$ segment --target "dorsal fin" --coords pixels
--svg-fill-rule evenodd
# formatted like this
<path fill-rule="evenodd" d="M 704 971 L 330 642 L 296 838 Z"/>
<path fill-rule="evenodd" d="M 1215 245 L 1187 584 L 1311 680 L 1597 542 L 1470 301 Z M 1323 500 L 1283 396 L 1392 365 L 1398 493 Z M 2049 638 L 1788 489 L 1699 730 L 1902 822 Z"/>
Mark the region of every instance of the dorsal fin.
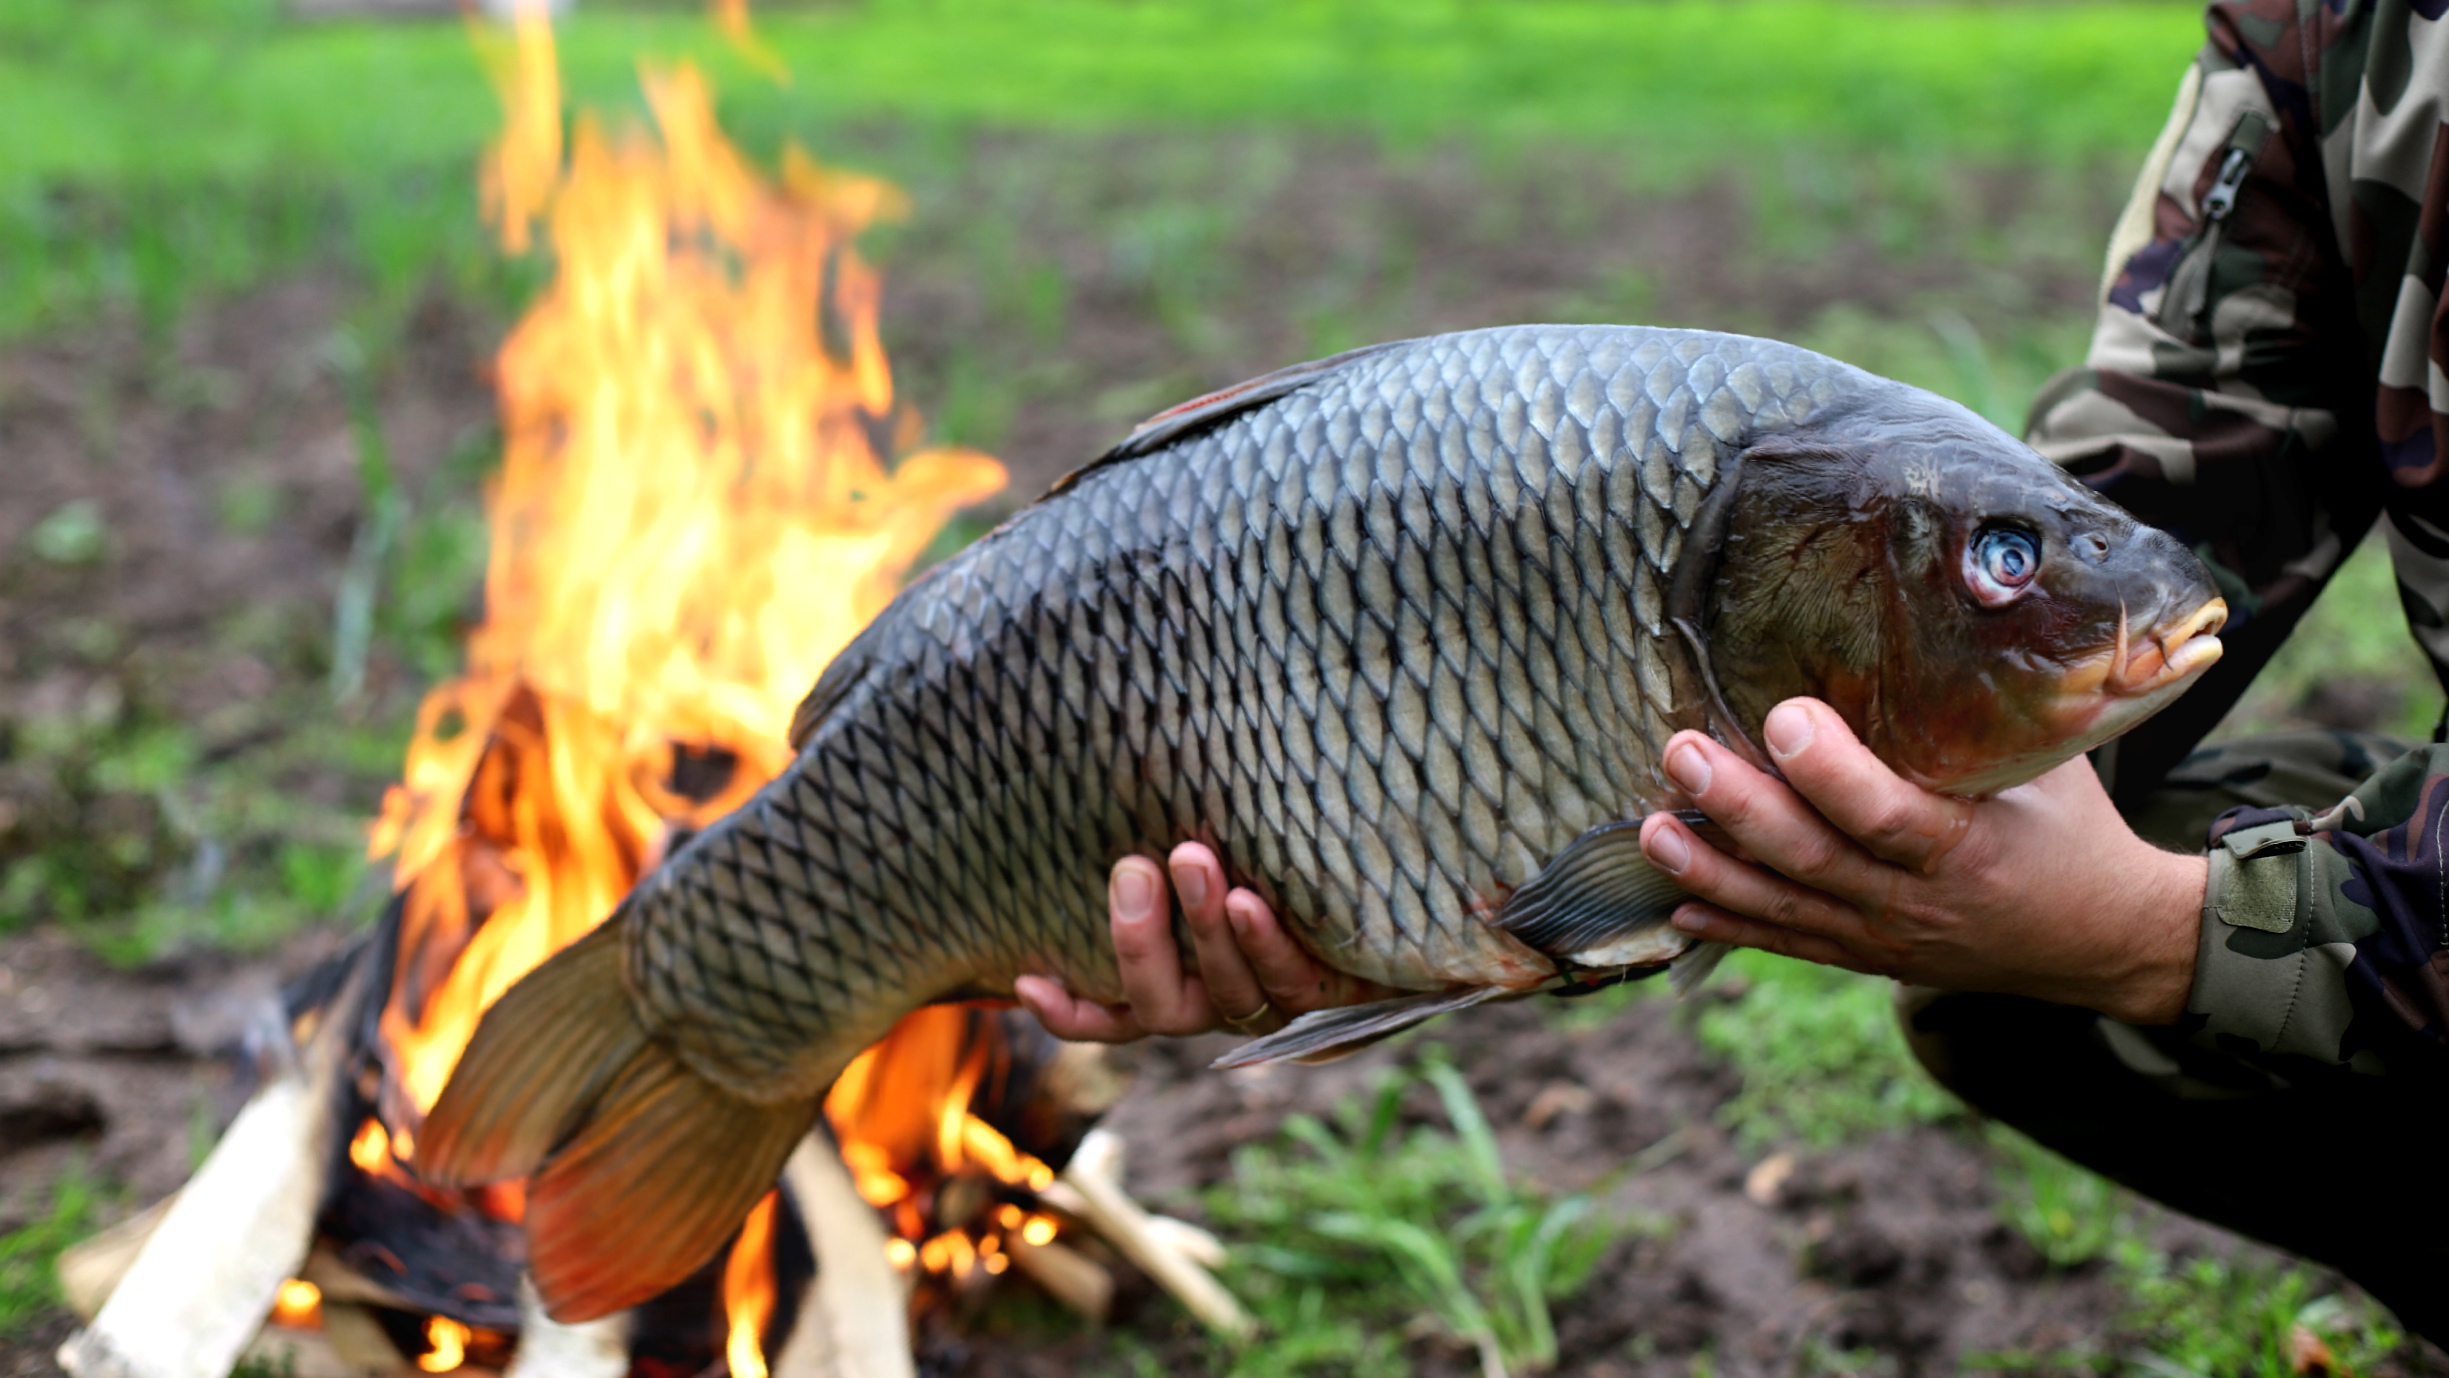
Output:
<path fill-rule="evenodd" d="M 1045 492 L 1048 499 L 1067 491 L 1089 474 L 1113 464 L 1151 454 L 1173 442 L 1213 428 L 1238 415 L 1289 394 L 1363 358 L 1405 347 L 1414 341 L 1402 340 L 1361 347 L 1321 359 L 1286 367 L 1170 407 L 1142 422 L 1121 442 L 1094 459 L 1061 477 Z"/>
<path fill-rule="evenodd" d="M 817 681 L 796 709 L 786 738 L 794 751 L 803 749 L 817 726 L 853 688 L 863 681 L 875 660 L 873 641 L 889 617 L 880 616 L 865 628 L 828 662 Z M 936 572 L 930 569 L 923 579 Z"/>

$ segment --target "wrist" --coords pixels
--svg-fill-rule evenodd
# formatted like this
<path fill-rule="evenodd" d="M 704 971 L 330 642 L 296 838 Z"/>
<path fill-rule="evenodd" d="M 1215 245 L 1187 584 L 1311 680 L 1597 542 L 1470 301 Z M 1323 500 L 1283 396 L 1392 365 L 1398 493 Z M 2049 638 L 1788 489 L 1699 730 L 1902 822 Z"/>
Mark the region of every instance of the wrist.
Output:
<path fill-rule="evenodd" d="M 2209 867 L 2205 857 L 2164 852 L 2147 847 L 2147 854 L 2125 879 L 2118 926 L 2126 941 L 2117 974 L 2091 1007 L 2121 1022 L 2137 1025 L 2173 1024 L 2184 1012 L 2191 995 Z"/>

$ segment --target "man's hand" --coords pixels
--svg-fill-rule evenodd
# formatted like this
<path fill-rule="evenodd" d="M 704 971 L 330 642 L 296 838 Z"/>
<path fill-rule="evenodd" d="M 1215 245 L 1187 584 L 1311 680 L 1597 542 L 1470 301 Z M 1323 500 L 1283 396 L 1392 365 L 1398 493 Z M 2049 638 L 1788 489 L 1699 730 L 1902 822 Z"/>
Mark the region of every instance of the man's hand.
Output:
<path fill-rule="evenodd" d="M 1666 773 L 1760 865 L 1733 859 L 1663 812 L 1645 820 L 1641 842 L 1648 857 L 1703 902 L 1680 907 L 1672 921 L 1684 933 L 1931 986 L 2019 994 L 2090 1008 L 2132 1024 L 2169 1023 L 2182 1014 L 2190 992 L 2207 861 L 2161 851 L 2138 838 L 2116 813 L 2086 761 L 2073 760 L 2037 780 L 1977 803 L 1929 792 L 1902 780 L 1871 754 L 1830 707 L 1798 698 L 1772 709 L 1761 732 L 1783 784 L 1701 733 L 1682 732 L 1668 743 Z"/>
<path fill-rule="evenodd" d="M 1127 1001 L 1112 1006 L 1078 998 L 1046 976 L 1020 976 L 1014 995 L 1057 1037 L 1078 1041 L 1124 1042 L 1150 1034 L 1190 1035 L 1227 1027 L 1252 1036 L 1274 1031 L 1302 1012 L 1382 998 L 1391 991 L 1319 964 L 1277 921 L 1268 905 L 1251 890 L 1228 889 L 1223 868 L 1209 847 L 1186 842 L 1168 856 L 1173 893 L 1179 895 L 1197 958 L 1197 971 L 1186 971 L 1174 939 L 1167 876 L 1149 859 L 1131 856 L 1116 864 L 1109 879 L 1110 923 Z"/>

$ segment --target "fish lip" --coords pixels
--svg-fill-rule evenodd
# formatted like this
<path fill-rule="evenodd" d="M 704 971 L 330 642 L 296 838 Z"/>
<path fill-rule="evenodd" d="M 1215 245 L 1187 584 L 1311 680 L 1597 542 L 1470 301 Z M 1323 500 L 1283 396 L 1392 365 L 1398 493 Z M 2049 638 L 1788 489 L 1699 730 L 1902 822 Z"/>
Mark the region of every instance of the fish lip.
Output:
<path fill-rule="evenodd" d="M 2133 636 L 2122 606 L 2117 642 L 2105 667 L 2100 690 L 2121 699 L 2145 697 L 2192 678 L 2217 661 L 2225 650 L 2216 633 L 2226 622 L 2228 610 L 2224 599 L 2214 596 L 2184 615 L 2160 619 L 2141 636 Z"/>

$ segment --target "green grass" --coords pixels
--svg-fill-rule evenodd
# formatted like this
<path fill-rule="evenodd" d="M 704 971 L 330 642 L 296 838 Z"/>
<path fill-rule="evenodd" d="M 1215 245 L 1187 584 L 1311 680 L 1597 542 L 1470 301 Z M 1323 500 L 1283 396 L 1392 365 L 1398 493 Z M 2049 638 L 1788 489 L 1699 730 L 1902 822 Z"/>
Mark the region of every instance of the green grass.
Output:
<path fill-rule="evenodd" d="M 1747 1144 L 1758 1146 L 1786 1140 L 1826 1148 L 1876 1132 L 1943 1120 L 1960 1113 L 1960 1106 L 1922 1071 L 1905 1047 L 1891 1008 L 1891 984 L 1882 980 L 1748 950 L 1730 954 L 1714 983 L 1722 990 L 1732 985 L 1742 993 L 1702 1009 L 1695 1028 L 1704 1046 L 1727 1059 L 1743 1078 L 1740 1090 L 1720 1111 L 1720 1118 Z"/>
<path fill-rule="evenodd" d="M 1408 143 L 1466 141 L 1497 151 L 1563 144 L 1597 151 L 1660 188 L 1732 168 L 1767 187 L 1763 203 L 1813 222 L 1815 190 L 1849 182 L 1868 159 L 1928 168 L 1965 159 L 2017 166 L 2132 157 L 2150 140 L 2200 28 L 2186 3 L 1974 5 L 1831 0 L 1471 3 L 1467 0 L 871 0 L 864 4 L 761 15 L 760 31 L 797 73 L 789 87 L 762 78 L 696 14 L 588 7 L 561 29 L 565 93 L 573 108 L 638 112 L 637 59 L 695 59 L 719 81 L 725 128 L 766 157 L 789 135 L 826 148 L 846 123 L 1116 131 L 1258 127 L 1353 132 Z M 231 289 L 299 261 L 333 256 L 394 297 L 436 272 L 468 282 L 492 274 L 469 172 L 500 116 L 463 25 L 286 22 L 270 0 L 19 0 L 0 15 L 0 337 L 128 305 L 160 332 L 197 293 Z M 1040 313 L 1060 309 L 1060 281 L 1021 280 Z"/>
<path fill-rule="evenodd" d="M 1487 1373 L 1553 1365 L 1557 1344 L 1549 1305 L 1577 1291 L 1610 1242 L 1627 1229 L 1655 1229 L 1652 1223 L 1606 1219 L 1586 1195 L 1554 1196 L 1510 1178 L 1491 1129 L 1461 1075 L 1433 1044 L 1410 1068 L 1387 1074 L 1369 1100 L 1345 1102 L 1332 1125 L 1305 1115 L 1287 1120 L 1282 1143 L 1249 1146 L 1235 1154 L 1231 1179 L 1208 1194 L 1209 1213 L 1236 1245 L 1228 1280 L 1263 1321 L 1263 1338 L 1229 1356 L 1234 1375 L 1296 1374 L 1320 1369 L 1363 1376 L 1407 1373 L 1401 1336 L 1431 1334 L 1477 1350 Z M 1447 1127 L 1403 1126 L 1406 1098 L 1424 1084 L 1433 1091 Z"/>
<path fill-rule="evenodd" d="M 279 736 L 251 751 L 207 763 L 193 727 L 107 698 L 70 714 L 20 723 L 8 748 L 12 768 L 48 778 L 0 858 L 0 933 L 40 920 L 56 922 L 110 961 L 134 965 L 192 946 L 241 951 L 265 950 L 307 923 L 355 920 L 370 901 L 360 818 L 294 794 L 293 781 L 340 767 L 378 779 L 395 771 L 407 738 L 401 723 L 351 725 L 309 696 L 291 692 L 262 708 L 290 720 Z"/>
<path fill-rule="evenodd" d="M 1613 144 L 1631 136 L 1627 155 L 1681 162 L 1800 136 L 1834 147 L 1926 147 L 2016 161 L 2139 151 L 2149 140 L 2202 29 L 2190 4 L 1885 5 L 1858 0 L 1668 0 L 1632 7 L 1600 0 L 1532 0 L 1499 6 L 1448 0 L 870 0 L 862 4 L 760 14 L 759 32 L 797 74 L 788 88 L 765 81 L 694 12 L 637 13 L 590 5 L 562 27 L 569 94 L 596 108 L 636 107 L 632 65 L 640 55 L 691 56 L 723 79 L 731 126 L 765 134 L 818 117 L 893 117 L 1080 128 L 1251 122 L 1368 129 L 1410 138 L 1472 133 Z M 0 180 L 327 176 L 464 162 L 495 128 L 495 107 L 459 24 L 285 23 L 265 0 L 19 0 L 0 31 Z"/>
<path fill-rule="evenodd" d="M 82 1168 L 73 1165 L 52 1184 L 38 1216 L 19 1228 L 0 1234 L 0 1336 L 10 1335 L 62 1304 L 54 1265 L 60 1252 L 87 1233 L 100 1200 L 100 1190 Z"/>
<path fill-rule="evenodd" d="M 2130 1299 L 2115 1333 L 2089 1348 L 2050 1354 L 2024 1352 L 1965 1356 L 1966 1372 L 2033 1371 L 2147 1375 L 2151 1378 L 2291 1378 L 2300 1373 L 2295 1346 L 2306 1336 L 2326 1346 L 2335 1362 L 2330 1372 L 2369 1372 L 2408 1339 L 2383 1309 L 2357 1294 L 2336 1291 L 2311 1268 L 2266 1256 L 2172 1255 L 2152 1243 L 2132 1194 L 2006 1129 L 1993 1126 L 1988 1137 L 2001 1156 L 2000 1215 L 2058 1269 L 2106 1266 Z"/>

